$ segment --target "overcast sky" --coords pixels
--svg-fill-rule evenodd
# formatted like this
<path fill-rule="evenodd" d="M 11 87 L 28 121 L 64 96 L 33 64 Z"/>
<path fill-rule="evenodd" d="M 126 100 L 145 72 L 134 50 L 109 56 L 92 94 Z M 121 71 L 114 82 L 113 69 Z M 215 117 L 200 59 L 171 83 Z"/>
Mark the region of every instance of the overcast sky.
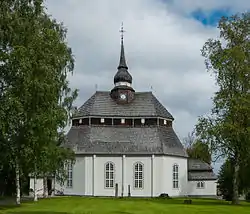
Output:
<path fill-rule="evenodd" d="M 152 86 L 155 95 L 172 114 L 175 118 L 174 127 L 181 141 L 193 129 L 199 116 L 207 113 L 211 108 L 212 103 L 211 98 L 216 89 L 213 78 L 206 72 L 203 59 L 200 53 L 200 49 L 208 38 L 216 38 L 219 34 L 216 25 L 221 15 L 230 15 L 237 12 L 243 12 L 250 9 L 250 0 L 212 0 L 206 1 L 198 0 L 74 0 L 46 0 L 46 6 L 49 13 L 68 28 L 68 44 L 72 47 L 75 58 L 75 68 L 74 75 L 70 77 L 71 87 L 80 89 L 76 104 L 79 108 L 95 91 L 95 85 L 98 84 L 98 90 L 110 90 L 113 86 L 113 77 L 117 71 L 120 49 L 120 35 L 119 31 L 122 21 L 126 31 L 124 40 L 126 57 L 130 73 L 133 77 L 133 86 L 136 91 L 150 91 Z"/>

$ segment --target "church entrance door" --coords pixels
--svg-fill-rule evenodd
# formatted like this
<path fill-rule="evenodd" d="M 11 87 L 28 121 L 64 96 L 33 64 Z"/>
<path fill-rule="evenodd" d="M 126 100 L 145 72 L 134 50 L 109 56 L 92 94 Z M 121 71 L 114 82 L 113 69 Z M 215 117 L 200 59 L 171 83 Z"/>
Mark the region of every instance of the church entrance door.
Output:
<path fill-rule="evenodd" d="M 47 181 L 48 195 L 51 195 L 52 193 L 52 179 L 48 178 Z"/>

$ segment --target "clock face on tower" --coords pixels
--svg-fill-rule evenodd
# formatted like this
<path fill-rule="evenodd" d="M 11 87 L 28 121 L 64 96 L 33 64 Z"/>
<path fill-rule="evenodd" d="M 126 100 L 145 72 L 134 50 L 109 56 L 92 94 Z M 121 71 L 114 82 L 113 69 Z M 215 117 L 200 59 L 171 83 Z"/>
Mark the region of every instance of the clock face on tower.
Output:
<path fill-rule="evenodd" d="M 126 95 L 124 94 L 120 94 L 120 99 L 122 100 L 126 100 Z"/>

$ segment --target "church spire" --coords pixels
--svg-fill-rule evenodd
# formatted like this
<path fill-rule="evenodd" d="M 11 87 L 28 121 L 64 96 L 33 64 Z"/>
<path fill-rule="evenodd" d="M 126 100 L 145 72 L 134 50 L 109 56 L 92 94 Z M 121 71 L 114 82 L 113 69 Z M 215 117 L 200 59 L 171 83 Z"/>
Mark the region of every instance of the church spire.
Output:
<path fill-rule="evenodd" d="M 124 41 L 123 43 L 124 37 L 124 31 L 125 33 L 123 26 L 123 22 L 120 30 L 121 34 L 121 46 L 120 59 L 119 64 L 117 68 L 118 70 L 114 78 L 114 83 L 116 84 L 120 82 L 123 83 L 127 83 L 131 84 L 132 82 L 132 77 L 129 73 L 128 71 L 128 67 L 126 63 L 124 47 Z"/>
<path fill-rule="evenodd" d="M 123 27 L 123 23 L 122 22 L 121 31 L 120 29 L 121 35 L 121 49 L 120 56 L 120 60 L 119 64 L 118 69 L 123 68 L 128 69 L 126 62 L 124 48 L 124 42 L 123 44 L 124 36 L 124 32 L 125 32 Z"/>
<path fill-rule="evenodd" d="M 114 87 L 111 91 L 110 95 L 113 100 L 119 104 L 124 104 L 129 103 L 133 101 L 135 92 L 133 88 L 132 87 L 132 77 L 128 71 L 128 67 L 126 63 L 125 57 L 124 44 L 124 35 L 123 33 L 125 32 L 123 28 L 123 24 L 122 24 L 120 32 L 121 32 L 121 46 L 120 59 L 118 67 L 118 70 L 114 77 Z"/>

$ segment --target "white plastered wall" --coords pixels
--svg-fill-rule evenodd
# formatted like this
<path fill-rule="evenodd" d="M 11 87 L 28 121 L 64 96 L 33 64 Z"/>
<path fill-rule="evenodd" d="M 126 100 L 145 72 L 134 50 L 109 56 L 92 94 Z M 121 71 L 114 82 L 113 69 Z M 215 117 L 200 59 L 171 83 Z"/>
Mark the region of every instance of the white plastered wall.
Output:
<path fill-rule="evenodd" d="M 168 156 L 156 156 L 152 155 L 146 156 L 127 156 L 123 155 L 119 156 L 99 156 L 93 155 L 91 156 L 77 156 L 75 164 L 73 167 L 73 184 L 72 188 L 66 188 L 66 181 L 64 186 L 61 186 L 56 182 L 56 190 L 62 191 L 66 195 L 106 196 L 115 196 L 115 188 L 105 188 L 105 163 L 110 162 L 114 163 L 115 167 L 115 181 L 118 185 L 118 196 L 128 196 L 128 185 L 130 185 L 130 190 L 131 196 L 144 197 L 157 197 L 162 193 L 166 193 L 172 196 L 197 195 L 216 195 L 216 181 L 205 181 L 205 189 L 196 189 L 196 182 L 191 181 L 187 181 L 187 158 Z M 142 163 L 144 167 L 144 185 L 142 189 L 134 189 L 134 164 L 138 162 Z M 179 189 L 173 189 L 173 165 L 177 163 L 179 170 Z M 42 179 L 38 179 L 37 184 L 37 189 L 42 189 Z M 30 188 L 34 187 L 34 180 L 30 178 Z M 41 190 L 41 195 L 44 190 Z"/>
<path fill-rule="evenodd" d="M 172 196 L 177 196 L 186 195 L 187 177 L 187 159 L 183 158 L 167 156 L 156 156 L 152 155 L 146 156 L 127 156 L 123 155 L 119 156 L 94 156 L 78 157 L 76 158 L 76 162 L 73 168 L 73 187 L 71 188 L 62 187 L 57 184 L 56 189 L 63 191 L 64 194 L 75 195 L 104 196 L 115 196 L 115 188 L 105 188 L 105 163 L 112 162 L 115 166 L 115 181 L 118 185 L 118 196 L 125 195 L 123 196 L 128 196 L 128 187 L 130 184 L 130 190 L 131 196 L 142 197 L 154 197 L 158 196 L 162 193 L 166 193 Z M 142 163 L 144 167 L 144 184 L 142 189 L 134 189 L 134 164 L 138 162 Z M 179 189 L 173 189 L 172 182 L 173 174 L 172 176 L 173 164 L 177 163 L 179 167 Z"/>
<path fill-rule="evenodd" d="M 161 186 L 164 193 L 166 193 L 171 196 L 182 196 L 187 195 L 187 158 L 177 157 L 168 156 L 164 156 L 163 159 L 163 178 L 162 186 Z M 176 165 L 177 163 L 178 167 L 179 187 L 177 188 L 173 188 L 173 167 L 175 163 Z"/>
<path fill-rule="evenodd" d="M 194 196 L 216 196 L 217 192 L 217 184 L 216 180 L 206 180 L 208 181 L 203 181 L 205 185 L 204 184 L 204 188 L 197 188 L 197 182 L 199 181 L 189 181 L 188 184 L 189 195 Z"/>
<path fill-rule="evenodd" d="M 56 190 L 61 191 L 66 195 L 85 195 L 85 163 L 86 159 L 83 157 L 77 157 L 75 163 L 73 167 L 72 173 L 72 177 L 73 183 L 72 187 L 67 187 L 66 184 L 66 180 L 65 182 L 62 186 L 58 183 L 55 184 L 55 188 Z"/>
<path fill-rule="evenodd" d="M 43 196 L 43 179 L 41 178 L 37 178 L 36 181 L 36 186 L 37 196 L 39 197 Z M 34 179 L 35 178 L 30 178 L 30 189 L 32 189 L 34 194 Z"/>

